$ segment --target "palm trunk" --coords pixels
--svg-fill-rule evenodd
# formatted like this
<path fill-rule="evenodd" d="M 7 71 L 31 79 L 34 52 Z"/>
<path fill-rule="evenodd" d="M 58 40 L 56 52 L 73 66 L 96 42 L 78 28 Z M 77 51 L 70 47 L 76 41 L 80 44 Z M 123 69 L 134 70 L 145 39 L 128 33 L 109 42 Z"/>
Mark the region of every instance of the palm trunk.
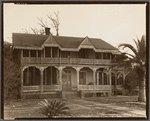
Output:
<path fill-rule="evenodd" d="M 143 74 L 140 79 L 139 82 L 140 80 L 139 85 L 139 94 L 138 101 L 141 102 L 145 102 L 146 100 L 145 87 L 145 74 Z"/>

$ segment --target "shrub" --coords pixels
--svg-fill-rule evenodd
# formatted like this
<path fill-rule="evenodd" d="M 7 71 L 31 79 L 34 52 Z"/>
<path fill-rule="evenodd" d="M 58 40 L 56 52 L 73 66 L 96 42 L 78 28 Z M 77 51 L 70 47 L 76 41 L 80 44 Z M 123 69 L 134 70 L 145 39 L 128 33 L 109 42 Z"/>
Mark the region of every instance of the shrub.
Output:
<path fill-rule="evenodd" d="M 69 113 L 69 107 L 66 106 L 66 104 L 61 102 L 62 101 L 56 101 L 58 100 L 52 101 L 48 100 L 44 99 L 46 100 L 40 102 L 39 105 L 41 106 L 40 109 L 41 113 L 49 118 L 54 118 L 54 116 L 58 116 L 62 114 L 67 115 L 65 114 Z"/>
<path fill-rule="evenodd" d="M 138 84 L 138 76 L 136 72 L 135 71 L 131 71 L 126 77 L 125 79 L 125 83 L 124 88 L 128 90 L 128 94 L 130 94 L 135 93 L 133 92 L 137 89 L 138 90 L 137 88 Z"/>
<path fill-rule="evenodd" d="M 14 99 L 15 99 L 19 98 L 20 94 L 20 78 L 21 80 L 20 75 L 20 68 L 18 63 L 15 62 L 17 61 L 13 59 L 12 50 L 12 44 L 7 42 L 4 42 L 3 45 L 3 75 L 2 79 L 3 83 L 4 95 L 3 94 L 4 98 L 4 101 L 9 103 L 11 101 Z"/>

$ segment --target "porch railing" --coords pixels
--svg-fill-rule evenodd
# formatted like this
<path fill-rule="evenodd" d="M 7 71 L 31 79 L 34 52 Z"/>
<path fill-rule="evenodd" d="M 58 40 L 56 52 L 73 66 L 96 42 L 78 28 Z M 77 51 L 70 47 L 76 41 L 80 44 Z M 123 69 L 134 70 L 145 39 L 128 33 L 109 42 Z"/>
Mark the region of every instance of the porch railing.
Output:
<path fill-rule="evenodd" d="M 110 64 L 111 62 L 111 60 L 95 59 L 91 59 L 75 58 L 51 58 L 45 57 L 47 58 L 41 57 L 22 57 L 21 59 L 21 63 L 28 64 L 26 63 L 30 64 L 34 63 L 35 64 L 90 64 L 92 65 L 97 64 L 95 65 L 100 64 Z"/>
<path fill-rule="evenodd" d="M 110 90 L 110 85 L 79 85 L 79 90 Z"/>
<path fill-rule="evenodd" d="M 40 91 L 40 85 L 38 86 L 23 86 L 23 92 L 36 92 Z"/>
<path fill-rule="evenodd" d="M 94 90 L 98 91 L 99 90 L 105 91 L 106 90 L 110 90 L 111 86 L 109 85 L 79 85 L 78 88 L 80 90 L 88 90 L 88 91 L 92 90 L 90 91 Z M 58 91 L 60 91 L 60 85 L 43 85 L 43 92 Z M 41 86 L 40 85 L 38 86 L 23 86 L 23 92 L 36 92 L 41 91 Z"/>
<path fill-rule="evenodd" d="M 59 91 L 60 90 L 59 87 L 61 86 L 57 85 L 43 85 L 43 91 Z"/>
<path fill-rule="evenodd" d="M 39 85 L 37 86 L 23 86 L 23 92 L 36 92 L 41 91 L 41 86 Z M 59 86 L 60 87 L 59 85 L 43 85 L 43 92 L 47 92 L 50 91 L 48 92 L 53 91 L 59 91 L 60 90 Z"/>

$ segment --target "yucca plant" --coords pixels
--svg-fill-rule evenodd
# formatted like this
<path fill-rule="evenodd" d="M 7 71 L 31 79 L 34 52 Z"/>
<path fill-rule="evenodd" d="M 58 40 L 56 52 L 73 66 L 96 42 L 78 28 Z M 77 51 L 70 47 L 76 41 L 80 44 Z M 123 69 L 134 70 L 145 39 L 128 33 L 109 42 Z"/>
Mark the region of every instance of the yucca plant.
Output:
<path fill-rule="evenodd" d="M 60 101 L 54 100 L 56 101 L 53 101 L 45 99 L 45 100 L 40 102 L 39 104 L 41 107 L 40 106 L 41 113 L 49 118 L 54 118 L 54 116 L 58 116 L 62 114 L 66 114 L 69 113 L 69 107 L 66 106 L 66 104 Z"/>

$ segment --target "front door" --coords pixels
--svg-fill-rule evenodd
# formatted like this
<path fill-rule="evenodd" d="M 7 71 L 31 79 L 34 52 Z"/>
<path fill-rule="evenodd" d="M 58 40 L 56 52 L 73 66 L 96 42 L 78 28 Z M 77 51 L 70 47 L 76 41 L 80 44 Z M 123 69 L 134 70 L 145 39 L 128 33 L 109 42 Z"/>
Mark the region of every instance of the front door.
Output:
<path fill-rule="evenodd" d="M 71 89 L 71 70 L 63 70 L 62 75 L 62 90 L 65 91 L 70 91 Z"/>

